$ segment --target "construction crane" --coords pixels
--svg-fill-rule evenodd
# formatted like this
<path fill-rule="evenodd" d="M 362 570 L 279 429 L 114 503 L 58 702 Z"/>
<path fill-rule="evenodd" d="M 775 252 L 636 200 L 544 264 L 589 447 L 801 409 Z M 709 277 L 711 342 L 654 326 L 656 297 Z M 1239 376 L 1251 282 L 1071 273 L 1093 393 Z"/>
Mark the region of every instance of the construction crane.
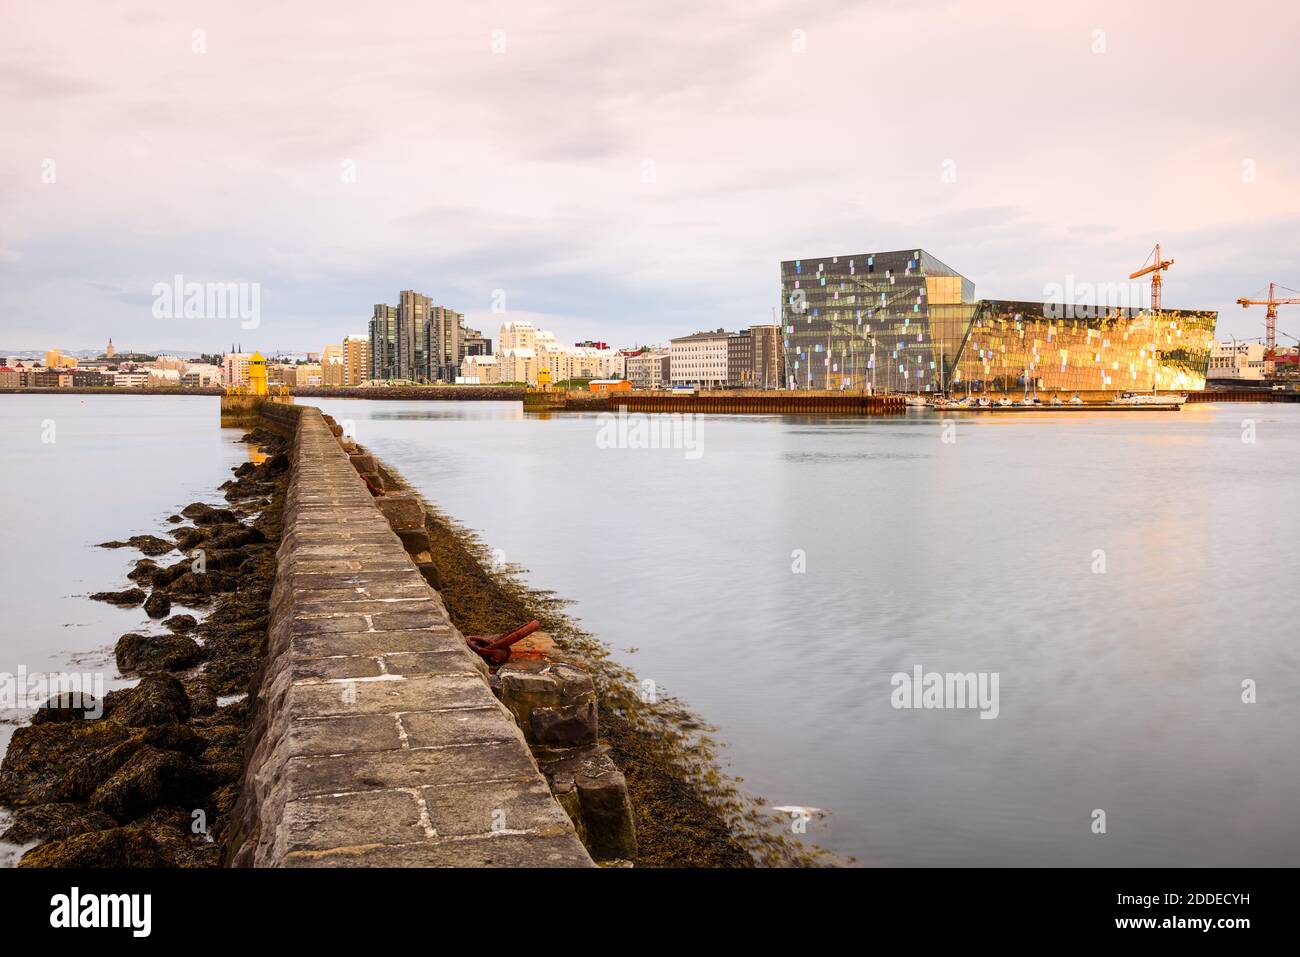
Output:
<path fill-rule="evenodd" d="M 1151 273 L 1151 308 L 1154 313 L 1159 313 L 1161 309 L 1161 291 L 1162 279 L 1161 272 L 1166 270 L 1175 263 L 1171 260 L 1161 260 L 1161 245 L 1157 243 L 1141 269 L 1130 274 L 1129 279 L 1137 279 Z"/>
<path fill-rule="evenodd" d="M 1255 305 L 1266 305 L 1266 332 L 1265 375 L 1270 378 L 1274 377 L 1276 369 L 1275 357 L 1276 351 L 1276 327 L 1277 305 L 1300 305 L 1300 297 L 1280 298 L 1275 297 L 1275 289 L 1280 288 L 1290 292 L 1297 291 L 1270 281 L 1268 288 L 1268 295 L 1266 299 L 1239 298 L 1237 302 L 1245 308 Z"/>

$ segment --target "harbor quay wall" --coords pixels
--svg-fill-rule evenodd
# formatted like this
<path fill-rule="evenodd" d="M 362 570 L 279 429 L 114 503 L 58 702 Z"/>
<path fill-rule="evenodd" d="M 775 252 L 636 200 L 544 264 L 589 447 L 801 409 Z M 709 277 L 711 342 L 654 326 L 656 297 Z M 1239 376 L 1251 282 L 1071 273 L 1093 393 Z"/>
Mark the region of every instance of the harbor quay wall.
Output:
<path fill-rule="evenodd" d="M 288 867 L 424 866 L 593 866 L 568 814 L 552 794 L 518 725 L 490 690 L 485 663 L 468 649 L 439 596 L 416 565 L 390 519 L 403 506 L 399 495 L 382 510 L 353 460 L 371 457 L 347 452 L 338 432 L 315 407 L 267 402 L 260 407 L 261 420 L 294 436 L 264 668 L 253 690 L 253 727 L 228 847 L 231 866 Z"/>

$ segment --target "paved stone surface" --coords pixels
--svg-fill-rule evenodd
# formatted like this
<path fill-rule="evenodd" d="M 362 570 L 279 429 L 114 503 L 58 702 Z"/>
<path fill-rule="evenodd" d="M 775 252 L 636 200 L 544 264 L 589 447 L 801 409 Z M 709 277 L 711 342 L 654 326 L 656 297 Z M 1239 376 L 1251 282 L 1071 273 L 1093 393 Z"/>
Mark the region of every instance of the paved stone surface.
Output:
<path fill-rule="evenodd" d="M 268 638 L 267 665 L 256 699 L 253 735 L 232 836 L 233 862 L 238 866 L 348 867 L 375 866 L 593 866 L 566 813 L 554 799 L 515 721 L 488 689 L 485 667 L 451 624 L 440 596 L 427 584 L 358 474 L 356 456 L 349 458 L 314 407 L 265 407 L 266 418 L 296 432 Z M 414 524 L 418 502 L 400 499 L 385 507 L 401 524 Z"/>

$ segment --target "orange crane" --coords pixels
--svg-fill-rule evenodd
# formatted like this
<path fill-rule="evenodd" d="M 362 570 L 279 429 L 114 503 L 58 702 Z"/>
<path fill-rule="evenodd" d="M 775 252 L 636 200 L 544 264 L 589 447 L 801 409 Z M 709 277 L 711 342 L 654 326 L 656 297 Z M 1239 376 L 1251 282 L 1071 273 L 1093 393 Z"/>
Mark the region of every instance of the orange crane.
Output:
<path fill-rule="evenodd" d="M 1271 378 L 1275 375 L 1276 367 L 1275 357 L 1276 353 L 1276 327 L 1277 305 L 1300 305 L 1300 298 L 1276 298 L 1275 291 L 1280 284 L 1269 282 L 1267 299 L 1238 298 L 1237 302 L 1245 308 L 1255 305 L 1266 305 L 1266 332 L 1265 375 Z M 1283 285 L 1281 288 L 1287 291 L 1296 292 Z"/>
<path fill-rule="evenodd" d="M 1148 274 L 1152 274 L 1151 285 L 1151 306 L 1153 312 L 1158 313 L 1161 309 L 1161 291 L 1162 279 L 1161 272 L 1166 270 L 1175 263 L 1171 260 L 1161 260 L 1161 244 L 1157 243 L 1141 269 L 1130 274 L 1129 279 L 1137 279 Z"/>

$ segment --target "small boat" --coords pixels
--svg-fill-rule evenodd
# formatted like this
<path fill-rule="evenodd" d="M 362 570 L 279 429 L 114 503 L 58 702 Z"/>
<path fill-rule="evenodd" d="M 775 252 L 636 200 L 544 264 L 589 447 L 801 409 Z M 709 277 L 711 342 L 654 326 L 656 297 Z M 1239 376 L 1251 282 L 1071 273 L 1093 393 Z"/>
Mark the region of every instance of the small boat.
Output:
<path fill-rule="evenodd" d="M 928 404 L 927 400 L 923 397 L 919 396 L 907 396 L 905 402 L 907 406 L 918 407 L 926 407 Z"/>
<path fill-rule="evenodd" d="M 997 400 L 996 405 L 1000 407 L 1010 407 L 1014 404 L 1008 397 L 1004 395 Z"/>
<path fill-rule="evenodd" d="M 1084 402 L 1076 392 L 1069 401 L 1069 404 L 1075 406 L 1080 406 L 1084 404 Z"/>
<path fill-rule="evenodd" d="M 1059 395 L 1053 395 L 1049 403 L 1054 406 L 1060 406 L 1065 404 Z"/>
<path fill-rule="evenodd" d="M 1165 395 L 1150 393 L 1141 393 L 1125 392 L 1110 401 L 1109 405 L 1138 408 L 1162 408 L 1179 407 L 1187 401 L 1187 396 L 1183 394 L 1171 394 Z"/>
<path fill-rule="evenodd" d="M 980 396 L 976 403 L 979 408 L 989 408 L 992 404 L 990 399 L 986 396 Z"/>

